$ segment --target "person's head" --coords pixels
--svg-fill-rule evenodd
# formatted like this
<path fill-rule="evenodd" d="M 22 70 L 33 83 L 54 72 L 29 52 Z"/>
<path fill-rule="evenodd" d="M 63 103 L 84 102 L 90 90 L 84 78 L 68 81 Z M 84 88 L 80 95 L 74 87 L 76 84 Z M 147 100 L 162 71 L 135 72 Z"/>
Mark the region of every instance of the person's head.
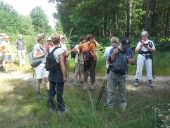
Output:
<path fill-rule="evenodd" d="M 61 43 L 65 43 L 65 36 L 61 35 L 60 37 L 60 41 Z"/>
<path fill-rule="evenodd" d="M 83 43 L 87 42 L 86 41 L 86 36 L 84 35 L 83 34 L 80 38 L 80 42 Z"/>
<path fill-rule="evenodd" d="M 111 44 L 113 47 L 117 47 L 119 44 L 119 39 L 116 37 L 112 37 L 110 40 Z"/>
<path fill-rule="evenodd" d="M 46 41 L 44 40 L 45 38 L 45 34 L 43 33 L 39 33 L 38 35 L 37 33 L 36 39 L 38 43 L 42 44 Z"/>
<path fill-rule="evenodd" d="M 3 37 L 6 42 L 10 41 L 9 40 L 9 37 L 10 36 L 6 35 Z"/>
<path fill-rule="evenodd" d="M 88 34 L 87 37 L 87 39 L 85 40 L 90 41 L 94 41 L 95 39 L 94 35 L 92 34 Z"/>
<path fill-rule="evenodd" d="M 48 45 L 52 45 L 52 42 L 51 37 L 48 37 L 47 41 L 46 41 Z"/>
<path fill-rule="evenodd" d="M 55 45 L 61 44 L 60 43 L 60 39 L 61 39 L 59 35 L 54 35 L 56 36 L 52 36 L 51 39 L 52 43 Z"/>
<path fill-rule="evenodd" d="M 149 35 L 147 31 L 143 31 L 141 34 L 142 40 L 146 41 L 147 40 Z"/>
<path fill-rule="evenodd" d="M 126 39 L 127 38 L 121 38 L 120 42 L 121 46 L 121 48 L 123 51 L 127 49 L 125 48 L 128 48 L 128 43 Z"/>

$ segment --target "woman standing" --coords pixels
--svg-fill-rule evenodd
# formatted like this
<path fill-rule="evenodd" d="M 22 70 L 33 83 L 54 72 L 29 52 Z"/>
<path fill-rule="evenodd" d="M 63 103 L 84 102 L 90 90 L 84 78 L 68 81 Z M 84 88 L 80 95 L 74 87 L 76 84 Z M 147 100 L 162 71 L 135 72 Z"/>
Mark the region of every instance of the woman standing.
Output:
<path fill-rule="evenodd" d="M 37 43 L 36 44 L 34 47 L 33 52 L 33 57 L 36 58 L 41 58 L 42 62 L 41 64 L 36 67 L 35 68 L 35 72 L 36 78 L 38 81 L 38 83 L 36 85 L 36 94 L 39 95 L 40 95 L 40 87 L 41 83 L 44 83 L 47 87 L 48 90 L 48 71 L 46 71 L 45 66 L 47 52 L 45 50 L 43 45 L 45 42 L 45 35 L 43 33 L 39 33 L 36 38 Z"/>

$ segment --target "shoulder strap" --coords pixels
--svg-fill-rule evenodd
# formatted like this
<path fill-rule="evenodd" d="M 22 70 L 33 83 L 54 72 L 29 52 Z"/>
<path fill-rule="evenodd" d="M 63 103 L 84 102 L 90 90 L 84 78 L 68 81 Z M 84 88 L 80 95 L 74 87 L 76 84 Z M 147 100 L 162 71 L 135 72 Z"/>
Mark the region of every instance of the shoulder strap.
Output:
<path fill-rule="evenodd" d="M 39 45 L 40 49 L 44 51 L 44 49 L 40 46 Z"/>
<path fill-rule="evenodd" d="M 51 52 L 52 55 L 56 49 L 60 48 L 62 47 L 55 47 Z"/>

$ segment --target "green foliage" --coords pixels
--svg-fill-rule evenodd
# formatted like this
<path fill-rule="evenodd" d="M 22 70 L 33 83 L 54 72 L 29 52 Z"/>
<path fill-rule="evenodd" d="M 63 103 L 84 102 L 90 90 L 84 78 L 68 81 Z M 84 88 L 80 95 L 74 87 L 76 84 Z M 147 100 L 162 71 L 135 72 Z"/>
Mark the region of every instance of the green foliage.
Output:
<path fill-rule="evenodd" d="M 32 17 L 32 23 L 36 32 L 46 32 L 44 33 L 49 32 L 50 32 L 50 28 L 51 29 L 49 25 L 48 24 L 48 19 L 46 15 L 42 9 L 41 7 L 36 7 L 33 9 L 32 10 L 30 14 L 31 19 Z"/>

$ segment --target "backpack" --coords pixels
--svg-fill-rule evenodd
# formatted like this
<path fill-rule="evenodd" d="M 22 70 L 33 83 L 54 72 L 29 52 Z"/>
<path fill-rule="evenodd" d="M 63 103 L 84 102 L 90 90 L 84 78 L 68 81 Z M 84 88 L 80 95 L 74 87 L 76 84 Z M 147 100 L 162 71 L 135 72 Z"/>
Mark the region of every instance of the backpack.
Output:
<path fill-rule="evenodd" d="M 86 66 L 91 66 L 92 62 L 93 64 L 94 58 L 94 57 L 91 52 L 93 51 L 85 51 L 87 52 L 83 52 L 84 64 Z"/>
<path fill-rule="evenodd" d="M 122 52 L 119 50 L 118 55 L 117 53 L 115 60 L 114 58 L 112 65 L 112 69 L 111 67 L 112 70 L 115 74 L 124 75 L 126 74 L 126 52 Z"/>
<path fill-rule="evenodd" d="M 34 68 L 38 66 L 42 63 L 42 59 L 44 56 L 43 57 L 35 58 L 33 56 L 33 51 L 31 51 L 28 55 L 28 59 L 30 64 L 32 68 Z M 39 45 L 40 49 L 44 51 L 44 49 L 40 46 Z"/>
<path fill-rule="evenodd" d="M 53 71 L 57 71 L 60 67 L 59 63 L 57 63 L 56 58 L 55 60 L 54 54 L 53 54 L 56 49 L 60 48 L 61 47 L 57 47 L 53 49 L 52 52 L 49 53 L 49 51 L 47 57 L 46 56 L 46 61 L 45 66 L 46 70 L 52 72 Z"/>
<path fill-rule="evenodd" d="M 28 55 L 29 62 L 32 68 L 34 68 L 40 65 L 42 62 L 41 58 L 34 58 L 33 56 L 33 52 L 30 52 Z"/>

